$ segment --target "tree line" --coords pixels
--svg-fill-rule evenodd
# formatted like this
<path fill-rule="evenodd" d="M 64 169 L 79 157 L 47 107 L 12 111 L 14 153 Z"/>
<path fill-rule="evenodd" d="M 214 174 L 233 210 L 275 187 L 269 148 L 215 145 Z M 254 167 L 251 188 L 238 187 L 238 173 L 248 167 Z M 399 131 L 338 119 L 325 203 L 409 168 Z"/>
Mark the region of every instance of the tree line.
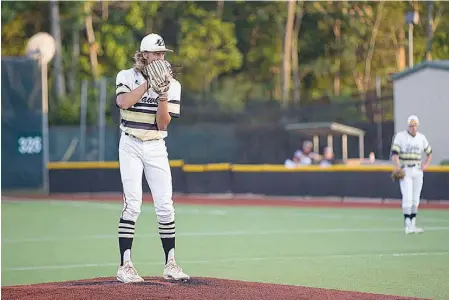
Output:
<path fill-rule="evenodd" d="M 223 110 L 238 110 L 253 102 L 274 101 L 283 106 L 299 106 L 308 104 L 325 94 L 332 101 L 343 101 L 352 97 L 364 99 L 369 91 L 375 89 L 377 77 L 386 85 L 390 75 L 408 67 L 408 25 L 405 20 L 405 13 L 415 10 L 421 18 L 413 28 L 414 45 L 413 56 L 415 64 L 430 59 L 447 59 L 449 55 L 449 1 L 378 1 L 374 2 L 332 1 L 237 1 L 177 2 L 155 1 L 51 1 L 47 2 L 10 1 L 1 3 L 2 13 L 2 56 L 24 56 L 27 41 L 34 34 L 41 31 L 49 32 L 56 40 L 56 55 L 52 61 L 49 75 L 51 112 L 63 122 L 64 111 L 74 114 L 79 106 L 80 84 L 82 79 L 96 80 L 102 77 L 114 78 L 119 70 L 131 67 L 133 54 L 138 50 L 141 38 L 152 31 L 163 36 L 168 47 L 175 49 L 167 57 L 179 70 L 184 95 L 208 105 L 218 105 Z M 110 80 L 110 90 L 115 89 Z"/>

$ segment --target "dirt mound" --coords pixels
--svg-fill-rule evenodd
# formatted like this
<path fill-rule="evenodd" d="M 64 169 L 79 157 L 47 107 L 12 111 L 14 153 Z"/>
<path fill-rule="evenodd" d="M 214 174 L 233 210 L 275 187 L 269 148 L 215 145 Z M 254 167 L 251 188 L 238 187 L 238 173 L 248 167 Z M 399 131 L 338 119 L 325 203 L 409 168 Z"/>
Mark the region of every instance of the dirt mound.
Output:
<path fill-rule="evenodd" d="M 97 300 L 156 299 L 246 299 L 268 299 L 323 300 L 330 299 L 334 300 L 351 299 L 394 300 L 419 299 L 414 298 L 354 292 L 273 284 L 269 284 L 199 277 L 186 282 L 174 282 L 155 277 L 145 277 L 145 282 L 132 284 L 125 284 L 117 282 L 114 278 L 99 278 L 87 280 L 27 285 L 2 287 L 2 299 L 27 300 L 89 300 L 93 299 Z"/>

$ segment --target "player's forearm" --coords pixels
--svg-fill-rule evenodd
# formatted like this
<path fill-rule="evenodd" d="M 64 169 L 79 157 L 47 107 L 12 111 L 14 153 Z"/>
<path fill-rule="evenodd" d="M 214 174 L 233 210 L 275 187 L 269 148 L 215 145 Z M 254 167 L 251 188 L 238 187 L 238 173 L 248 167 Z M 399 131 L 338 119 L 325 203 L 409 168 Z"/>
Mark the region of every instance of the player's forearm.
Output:
<path fill-rule="evenodd" d="M 122 109 L 127 109 L 131 107 L 135 104 L 140 100 L 147 90 L 147 82 L 145 81 L 144 83 L 137 88 L 130 92 L 118 95 L 116 101 L 118 106 Z"/>
<path fill-rule="evenodd" d="M 159 102 L 156 116 L 157 127 L 158 125 L 159 130 L 167 130 L 169 124 L 171 120 L 171 116 L 169 115 L 168 106 L 168 102 L 166 99 L 165 101 L 161 101 Z"/>
<path fill-rule="evenodd" d="M 392 157 L 392 161 L 395 167 L 398 168 L 400 167 L 399 158 L 400 157 L 396 154 L 395 153 Z"/>
<path fill-rule="evenodd" d="M 429 156 L 428 154 L 424 163 L 425 166 L 428 166 L 430 163 L 432 156 L 432 154 L 429 154 Z"/>

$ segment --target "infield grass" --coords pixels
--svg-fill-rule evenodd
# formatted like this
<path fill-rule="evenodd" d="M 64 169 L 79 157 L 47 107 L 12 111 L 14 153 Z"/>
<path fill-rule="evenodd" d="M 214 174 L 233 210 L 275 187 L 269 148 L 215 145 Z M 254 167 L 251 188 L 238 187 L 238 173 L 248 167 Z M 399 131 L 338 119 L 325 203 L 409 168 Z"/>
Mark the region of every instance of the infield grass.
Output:
<path fill-rule="evenodd" d="M 177 262 L 190 276 L 215 277 L 249 281 L 277 283 L 439 299 L 449 299 L 449 210 L 420 210 L 418 223 L 426 230 L 425 234 L 404 236 L 401 213 L 399 209 L 349 209 L 201 206 L 176 205 Z M 61 201 L 2 201 L 2 286 L 115 276 L 118 264 L 118 244 L 116 235 L 121 203 Z M 152 204 L 144 204 L 136 228 L 136 236 L 133 247 L 133 261 L 141 276 L 161 276 L 163 267 L 163 252 L 157 230 L 157 223 Z"/>

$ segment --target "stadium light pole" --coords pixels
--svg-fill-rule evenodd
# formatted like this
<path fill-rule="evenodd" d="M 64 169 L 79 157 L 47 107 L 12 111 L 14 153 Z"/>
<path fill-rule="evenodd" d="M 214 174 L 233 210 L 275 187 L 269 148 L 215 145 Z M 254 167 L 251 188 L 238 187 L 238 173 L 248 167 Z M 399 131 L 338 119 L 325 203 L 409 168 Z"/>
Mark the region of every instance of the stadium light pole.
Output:
<path fill-rule="evenodd" d="M 45 194 L 49 194 L 49 173 L 48 169 L 49 157 L 49 137 L 48 114 L 48 64 L 54 56 L 56 48 L 55 47 L 55 40 L 51 35 L 45 32 L 40 32 L 31 37 L 27 44 L 26 50 L 27 56 L 35 59 L 38 61 L 41 68 L 41 79 L 42 101 L 42 138 L 43 160 L 43 189 Z"/>
<path fill-rule="evenodd" d="M 376 76 L 376 90 L 377 106 L 376 113 L 377 111 L 376 117 L 377 115 L 376 123 L 377 121 L 377 141 L 378 147 L 377 152 L 378 150 L 378 155 L 382 160 L 383 158 L 383 143 L 382 122 L 382 105 L 381 84 L 381 80 L 380 76 Z"/>
<path fill-rule="evenodd" d="M 49 195 L 49 172 L 48 168 L 49 158 L 49 137 L 48 114 L 48 66 L 46 62 L 40 60 L 41 69 L 42 91 L 42 125 L 43 147 L 43 182 L 44 192 Z"/>
<path fill-rule="evenodd" d="M 410 11 L 405 14 L 405 18 L 406 22 L 408 25 L 408 48 L 409 64 L 409 68 L 413 67 L 414 64 L 413 59 L 413 35 L 414 25 L 419 23 L 419 16 L 418 12 L 414 11 Z"/>

